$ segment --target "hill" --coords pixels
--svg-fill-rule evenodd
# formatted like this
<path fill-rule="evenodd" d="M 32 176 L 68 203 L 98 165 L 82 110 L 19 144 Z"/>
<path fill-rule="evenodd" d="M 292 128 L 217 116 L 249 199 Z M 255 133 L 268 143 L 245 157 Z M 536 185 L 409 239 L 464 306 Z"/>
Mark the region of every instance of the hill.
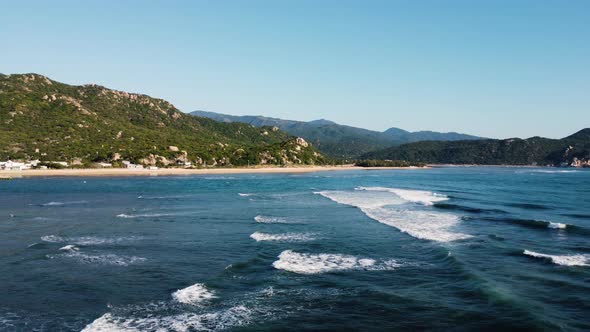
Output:
<path fill-rule="evenodd" d="M 37 74 L 0 75 L 0 159 L 38 159 L 50 161 L 74 161 L 79 163 L 93 161 L 109 161 L 125 159 L 146 164 L 163 164 L 191 162 L 199 165 L 289 164 L 293 163 L 316 164 L 325 162 L 325 158 L 303 139 L 293 137 L 275 128 L 257 128 L 241 123 L 221 123 L 208 118 L 191 116 L 181 112 L 167 101 L 140 94 L 118 91 L 94 84 L 78 86 L 63 84 Z"/>
<path fill-rule="evenodd" d="M 312 143 L 322 152 L 336 158 L 353 159 L 368 152 L 405 143 L 433 139 L 439 140 L 480 139 L 480 137 L 455 133 L 442 133 L 425 131 L 411 132 L 395 128 L 391 128 L 383 132 L 374 131 L 350 126 L 342 125 L 323 119 L 306 122 L 302 121 L 286 120 L 261 116 L 236 116 L 218 113 L 202 111 L 195 111 L 190 114 L 209 118 L 224 122 L 238 122 L 250 124 L 254 126 L 275 126 L 292 135 L 302 137 Z"/>
<path fill-rule="evenodd" d="M 551 139 L 539 137 L 524 139 L 515 138 L 500 140 L 489 139 L 485 140 L 457 141 L 450 142 L 430 141 L 412 143 L 368 153 L 361 157 L 365 159 L 379 159 L 406 160 L 412 162 L 418 162 L 442 164 L 518 165 L 562 165 L 583 166 L 581 161 L 586 161 L 590 159 L 590 129 L 584 129 L 563 139 Z"/>

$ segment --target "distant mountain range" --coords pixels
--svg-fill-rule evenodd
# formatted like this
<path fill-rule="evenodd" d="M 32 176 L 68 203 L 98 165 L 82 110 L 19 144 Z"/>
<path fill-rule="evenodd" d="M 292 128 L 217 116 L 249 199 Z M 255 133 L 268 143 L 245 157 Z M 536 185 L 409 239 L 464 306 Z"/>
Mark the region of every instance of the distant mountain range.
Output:
<path fill-rule="evenodd" d="M 292 135 L 301 137 L 310 142 L 322 152 L 332 157 L 349 159 L 358 157 L 366 153 L 406 143 L 430 140 L 448 141 L 481 139 L 481 137 L 452 132 L 446 133 L 427 131 L 410 132 L 397 128 L 391 128 L 383 132 L 374 131 L 350 126 L 342 125 L 323 119 L 307 122 L 281 119 L 261 116 L 238 116 L 202 111 L 195 111 L 189 114 L 196 116 L 208 118 L 223 122 L 235 122 L 246 123 L 256 127 L 261 127 L 265 126 L 276 127 Z"/>
<path fill-rule="evenodd" d="M 437 164 L 467 164 L 490 165 L 541 165 L 590 167 L 590 128 L 586 128 L 574 134 L 561 139 L 551 139 L 539 137 L 524 139 L 515 138 L 499 140 L 491 139 L 447 142 L 439 141 L 428 141 L 411 143 L 367 153 L 360 157 L 364 159 L 405 160 L 411 162 L 419 162 Z"/>
<path fill-rule="evenodd" d="M 211 166 L 216 165 L 232 166 L 263 164 L 321 164 L 326 162 L 325 158 L 304 140 L 291 136 L 280 130 L 269 130 L 240 123 L 222 123 L 210 119 L 191 116 L 180 111 L 167 101 L 145 95 L 114 90 L 93 84 L 78 86 L 67 85 L 37 74 L 25 74 L 7 75 L 0 74 L 0 160 L 13 159 L 39 159 L 47 161 L 75 161 L 79 164 L 101 161 L 115 161 L 124 159 L 148 165 L 173 165 L 191 162 L 195 165 Z"/>

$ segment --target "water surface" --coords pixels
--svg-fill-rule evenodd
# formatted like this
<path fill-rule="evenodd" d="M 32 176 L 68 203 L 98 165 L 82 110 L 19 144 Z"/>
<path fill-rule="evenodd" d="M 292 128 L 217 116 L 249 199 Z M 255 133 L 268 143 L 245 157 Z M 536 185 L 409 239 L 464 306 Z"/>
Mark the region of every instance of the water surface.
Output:
<path fill-rule="evenodd" d="M 366 171 L 344 171 L 306 174 L 104 178 L 34 178 L 0 182 L 0 330 L 13 331 L 157 331 L 269 331 L 289 329 L 304 330 L 498 330 L 581 331 L 590 330 L 590 173 L 586 170 L 524 168 L 457 167 L 424 170 Z"/>

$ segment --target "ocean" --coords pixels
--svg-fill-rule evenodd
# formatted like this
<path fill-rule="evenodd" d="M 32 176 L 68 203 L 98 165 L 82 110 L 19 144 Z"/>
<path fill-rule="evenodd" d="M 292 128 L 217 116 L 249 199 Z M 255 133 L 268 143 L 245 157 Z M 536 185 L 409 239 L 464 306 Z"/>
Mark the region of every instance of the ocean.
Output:
<path fill-rule="evenodd" d="M 368 331 L 444 330 L 461 331 L 589 331 L 590 323 L 590 170 L 542 168 L 449 167 L 417 170 L 366 170 L 289 174 L 163 176 L 153 177 L 25 178 L 0 182 L 0 331 Z"/>

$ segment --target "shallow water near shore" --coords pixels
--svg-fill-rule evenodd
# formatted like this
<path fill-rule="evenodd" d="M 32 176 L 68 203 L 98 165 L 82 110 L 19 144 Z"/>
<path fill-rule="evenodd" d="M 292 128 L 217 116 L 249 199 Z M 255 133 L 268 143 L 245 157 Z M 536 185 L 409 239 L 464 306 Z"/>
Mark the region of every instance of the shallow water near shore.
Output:
<path fill-rule="evenodd" d="M 0 182 L 0 331 L 270 331 L 292 329 L 301 331 L 334 330 L 489 330 L 590 331 L 590 170 L 541 168 L 445 167 L 415 170 L 363 170 L 294 174 L 231 174 L 143 177 L 78 177 L 26 178 Z"/>

